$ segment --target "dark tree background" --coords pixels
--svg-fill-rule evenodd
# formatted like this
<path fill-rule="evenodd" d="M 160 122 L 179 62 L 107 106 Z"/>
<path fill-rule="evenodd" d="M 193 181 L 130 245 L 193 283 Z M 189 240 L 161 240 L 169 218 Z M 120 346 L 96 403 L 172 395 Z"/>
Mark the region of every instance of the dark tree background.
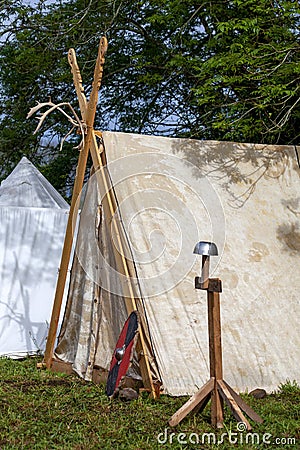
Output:
<path fill-rule="evenodd" d="M 69 137 L 59 152 L 59 144 L 70 128 L 70 124 L 57 113 L 47 119 L 40 133 L 32 135 L 37 123 L 33 119 L 25 120 L 29 109 L 37 103 L 47 101 L 50 97 L 54 103 L 69 102 L 78 110 L 77 101 L 67 60 L 68 48 L 75 47 L 87 95 L 90 91 L 93 72 L 100 37 L 106 34 L 109 44 L 95 127 L 100 129 L 184 137 L 261 143 L 298 144 L 300 131 L 300 41 L 299 37 L 300 7 L 298 1 L 246 0 L 221 1 L 165 0 L 134 1 L 122 0 L 70 0 L 50 2 L 36 1 L 34 5 L 20 0 L 0 1 L 0 62 L 1 66 L 0 77 L 0 161 L 2 178 L 6 176 L 23 155 L 27 155 L 65 196 L 69 195 L 78 155 L 77 145 L 79 137 L 75 134 Z"/>

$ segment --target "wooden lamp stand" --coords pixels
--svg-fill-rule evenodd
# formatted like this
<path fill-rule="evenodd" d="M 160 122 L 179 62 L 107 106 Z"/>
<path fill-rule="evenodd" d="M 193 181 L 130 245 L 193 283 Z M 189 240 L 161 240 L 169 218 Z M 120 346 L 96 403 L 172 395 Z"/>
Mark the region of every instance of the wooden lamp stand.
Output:
<path fill-rule="evenodd" d="M 196 413 L 202 411 L 211 398 L 211 422 L 214 427 L 219 428 L 223 428 L 223 420 L 224 400 L 229 407 L 233 415 L 238 422 L 243 422 L 248 430 L 251 430 L 251 425 L 245 417 L 242 411 L 246 413 L 248 417 L 257 422 L 262 423 L 263 421 L 260 416 L 247 405 L 242 399 L 223 379 L 222 356 L 221 333 L 220 306 L 220 294 L 222 291 L 222 284 L 220 279 L 216 278 L 209 278 L 209 256 L 218 254 L 217 248 L 214 243 L 201 241 L 196 246 L 194 252 L 202 255 L 202 268 L 201 277 L 195 277 L 195 289 L 207 290 L 208 318 L 209 344 L 210 380 L 205 384 L 174 414 L 169 421 L 169 425 L 173 427 L 180 423 L 190 412 Z"/>

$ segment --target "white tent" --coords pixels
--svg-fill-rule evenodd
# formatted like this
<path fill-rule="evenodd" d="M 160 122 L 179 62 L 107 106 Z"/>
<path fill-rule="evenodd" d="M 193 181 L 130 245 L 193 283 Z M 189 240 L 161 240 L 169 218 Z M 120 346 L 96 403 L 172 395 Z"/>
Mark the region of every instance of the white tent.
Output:
<path fill-rule="evenodd" d="M 192 252 L 198 240 L 215 241 L 219 250 L 219 257 L 211 259 L 211 276 L 222 278 L 221 306 L 224 378 L 237 392 L 260 387 L 271 391 L 287 379 L 299 381 L 300 341 L 299 329 L 300 249 L 300 186 L 297 148 L 290 146 L 275 146 L 165 138 L 105 132 L 103 136 L 108 164 L 107 168 L 117 210 L 112 220 L 105 217 L 102 207 L 102 199 L 106 192 L 98 188 L 97 175 L 91 178 L 82 213 L 67 307 L 56 357 L 72 365 L 73 369 L 87 380 L 91 380 L 95 369 L 107 370 L 121 326 L 127 315 L 122 294 L 128 281 L 117 269 L 115 257 L 120 250 L 112 225 L 114 220 L 121 224 L 126 257 L 135 268 L 136 278 L 130 282 L 134 285 L 140 313 L 147 325 L 149 344 L 148 351 L 153 373 L 162 383 L 165 393 L 173 395 L 193 394 L 209 377 L 206 292 L 194 290 L 194 279 L 200 272 L 201 261 Z"/>
<path fill-rule="evenodd" d="M 69 209 L 68 204 L 39 171 L 33 165 L 27 158 L 23 158 L 8 177 L 1 183 L 0 190 L 0 354 L 12 357 L 21 357 L 44 350 L 55 290 L 56 282 Z"/>

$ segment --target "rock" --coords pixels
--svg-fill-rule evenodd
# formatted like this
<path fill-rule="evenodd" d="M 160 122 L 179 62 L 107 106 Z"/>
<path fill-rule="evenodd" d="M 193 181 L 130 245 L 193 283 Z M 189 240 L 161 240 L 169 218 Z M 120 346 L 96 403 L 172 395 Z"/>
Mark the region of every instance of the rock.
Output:
<path fill-rule="evenodd" d="M 257 388 L 255 389 L 248 394 L 251 395 L 255 398 L 258 399 L 262 399 L 266 397 L 267 395 L 266 391 L 263 389 Z"/>
<path fill-rule="evenodd" d="M 119 396 L 120 400 L 125 401 L 129 401 L 136 400 L 138 397 L 138 392 L 131 388 L 124 388 L 119 391 Z"/>

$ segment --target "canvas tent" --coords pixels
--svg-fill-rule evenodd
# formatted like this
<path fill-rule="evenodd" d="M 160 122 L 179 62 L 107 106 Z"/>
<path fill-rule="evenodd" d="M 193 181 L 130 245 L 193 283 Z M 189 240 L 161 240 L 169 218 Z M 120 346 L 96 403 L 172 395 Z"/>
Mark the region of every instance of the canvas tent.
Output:
<path fill-rule="evenodd" d="M 222 278 L 221 308 L 224 369 L 224 379 L 238 392 L 260 387 L 272 390 L 287 379 L 299 381 L 300 339 L 298 331 L 300 274 L 299 264 L 300 236 L 299 158 L 294 146 L 275 146 L 178 139 L 105 132 L 103 138 L 106 153 L 109 187 L 105 189 L 98 182 L 97 174 L 91 177 L 82 210 L 66 310 L 58 345 L 55 354 L 57 359 L 71 365 L 78 374 L 88 380 L 92 380 L 95 370 L 107 370 L 120 329 L 127 316 L 123 293 L 129 280 L 117 270 L 116 257 L 121 251 L 134 268 L 136 276 L 133 280 L 138 309 L 147 329 L 147 349 L 153 376 L 161 382 L 165 393 L 173 395 L 191 394 L 206 382 L 209 373 L 206 293 L 194 289 L 194 277 L 200 274 L 200 260 L 192 252 L 198 240 L 214 241 L 219 249 L 219 257 L 212 259 L 211 275 Z M 106 218 L 102 206 L 109 188 L 118 209 L 113 218 Z M 124 247 L 118 248 L 118 238 L 112 225 L 115 220 L 121 227 Z"/>
<path fill-rule="evenodd" d="M 0 190 L 0 354 L 12 357 L 21 357 L 44 350 L 48 330 L 48 326 L 53 300 L 59 264 L 69 210 L 68 204 L 46 179 L 27 158 L 23 157 L 19 163 L 8 177 L 1 183 Z"/>

